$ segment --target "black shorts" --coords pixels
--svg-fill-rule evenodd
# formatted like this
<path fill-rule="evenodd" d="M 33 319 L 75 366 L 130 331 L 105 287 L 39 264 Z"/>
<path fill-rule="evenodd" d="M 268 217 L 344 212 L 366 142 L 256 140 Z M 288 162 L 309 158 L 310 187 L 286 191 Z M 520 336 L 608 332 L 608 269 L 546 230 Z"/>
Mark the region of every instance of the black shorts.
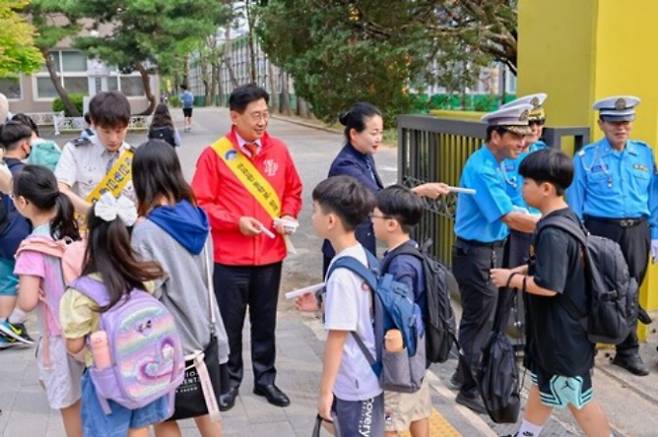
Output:
<path fill-rule="evenodd" d="M 183 108 L 183 111 L 184 117 L 192 117 L 192 114 L 193 108 L 189 107 L 191 108 Z"/>

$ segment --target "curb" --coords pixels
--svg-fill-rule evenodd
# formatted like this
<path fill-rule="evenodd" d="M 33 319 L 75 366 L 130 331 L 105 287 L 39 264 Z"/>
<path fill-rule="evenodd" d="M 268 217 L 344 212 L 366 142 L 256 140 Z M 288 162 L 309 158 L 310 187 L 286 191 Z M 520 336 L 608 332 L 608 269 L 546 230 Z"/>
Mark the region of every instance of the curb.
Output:
<path fill-rule="evenodd" d="M 329 127 L 310 122 L 308 122 L 291 117 L 286 116 L 278 114 L 271 114 L 270 118 L 299 125 L 305 127 L 312 128 L 317 130 L 321 130 L 326 132 L 338 134 L 343 134 L 343 132 L 339 129 Z"/>

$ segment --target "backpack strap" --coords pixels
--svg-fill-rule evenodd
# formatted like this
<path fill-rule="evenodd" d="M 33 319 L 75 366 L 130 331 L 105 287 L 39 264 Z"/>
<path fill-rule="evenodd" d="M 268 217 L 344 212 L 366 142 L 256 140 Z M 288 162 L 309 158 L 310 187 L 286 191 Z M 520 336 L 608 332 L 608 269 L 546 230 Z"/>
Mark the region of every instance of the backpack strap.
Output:
<path fill-rule="evenodd" d="M 74 281 L 71 285 L 73 288 L 89 298 L 93 301 L 100 307 L 104 307 L 110 303 L 110 297 L 105 286 L 99 281 L 88 276 L 82 276 Z"/>
<path fill-rule="evenodd" d="M 549 227 L 557 228 L 567 233 L 576 239 L 582 247 L 586 268 L 592 269 L 587 243 L 587 232 L 581 225 L 566 217 L 562 216 L 555 216 L 543 220 L 536 232 L 537 238 L 542 230 Z M 587 314 L 582 313 L 568 296 L 564 295 L 559 301 L 564 307 L 573 319 L 580 321 L 586 330 L 587 324 L 586 320 Z"/>
<path fill-rule="evenodd" d="M 373 313 L 376 306 L 376 291 L 378 282 L 377 279 L 379 264 L 376 258 L 370 252 L 366 250 L 368 262 L 368 267 L 364 266 L 359 260 L 351 256 L 340 257 L 333 262 L 326 275 L 327 280 L 336 269 L 340 268 L 344 268 L 352 272 L 364 280 L 371 290 L 373 301 Z M 355 341 L 378 378 L 381 373 L 382 369 L 381 359 L 376 359 L 371 353 L 361 338 L 356 331 L 349 331 Z M 379 358 L 381 355 L 381 347 L 375 342 L 376 353 Z"/>

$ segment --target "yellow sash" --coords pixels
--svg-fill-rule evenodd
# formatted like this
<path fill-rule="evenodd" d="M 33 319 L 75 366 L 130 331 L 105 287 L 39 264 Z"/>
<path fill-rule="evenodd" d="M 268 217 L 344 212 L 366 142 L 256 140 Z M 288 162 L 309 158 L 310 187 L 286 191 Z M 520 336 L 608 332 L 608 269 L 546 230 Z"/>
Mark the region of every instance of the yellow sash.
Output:
<path fill-rule="evenodd" d="M 132 179 L 131 165 L 134 152 L 132 149 L 128 149 L 123 152 L 120 155 L 109 171 L 100 183 L 95 187 L 93 191 L 88 194 L 85 199 L 88 202 L 92 203 L 98 200 L 104 192 L 109 191 L 117 198 L 119 197 L 126 186 Z"/>
<path fill-rule="evenodd" d="M 231 141 L 227 137 L 223 137 L 211 145 L 212 148 L 249 192 L 269 215 L 274 219 L 279 218 L 281 213 L 281 202 L 278 195 L 267 179 L 258 170 L 247 157 L 236 151 Z"/>

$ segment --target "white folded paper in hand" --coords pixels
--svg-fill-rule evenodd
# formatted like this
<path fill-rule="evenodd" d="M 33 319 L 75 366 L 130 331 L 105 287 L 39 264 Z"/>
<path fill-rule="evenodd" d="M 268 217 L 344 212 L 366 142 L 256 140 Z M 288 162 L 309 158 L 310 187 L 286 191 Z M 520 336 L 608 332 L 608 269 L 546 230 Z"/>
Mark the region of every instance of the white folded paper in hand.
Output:
<path fill-rule="evenodd" d="M 261 223 L 260 228 L 262 233 L 268 237 L 272 239 L 276 238 L 276 235 L 262 224 Z"/>
<path fill-rule="evenodd" d="M 299 222 L 287 219 L 279 218 L 274 220 L 274 225 L 277 226 L 282 226 L 286 232 L 291 233 L 295 233 L 299 226 Z"/>
<path fill-rule="evenodd" d="M 316 284 L 302 288 L 292 291 L 285 293 L 286 299 L 293 299 L 298 297 L 309 293 L 313 293 L 321 289 L 325 286 L 324 282 Z"/>
<path fill-rule="evenodd" d="M 526 208 L 514 205 L 513 204 L 512 211 L 513 212 L 518 212 L 530 215 L 530 211 Z"/>
<path fill-rule="evenodd" d="M 449 186 L 448 188 L 450 192 L 457 193 L 461 193 L 466 194 L 473 195 L 477 194 L 475 189 L 459 187 Z"/>

